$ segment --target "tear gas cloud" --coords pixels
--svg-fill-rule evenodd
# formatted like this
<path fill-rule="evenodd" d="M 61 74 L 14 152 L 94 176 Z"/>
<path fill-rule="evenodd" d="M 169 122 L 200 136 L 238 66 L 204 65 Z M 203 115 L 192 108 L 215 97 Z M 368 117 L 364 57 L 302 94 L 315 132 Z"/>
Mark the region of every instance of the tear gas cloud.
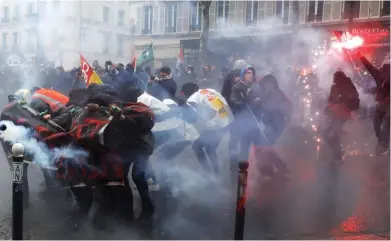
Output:
<path fill-rule="evenodd" d="M 21 45 L 33 48 L 32 52 L 33 56 L 29 55 L 23 51 L 21 52 L 28 57 L 34 57 L 38 59 L 46 59 L 54 62 L 54 67 L 63 65 L 65 70 L 69 70 L 80 65 L 79 52 L 83 54 L 91 65 L 95 58 L 102 64 L 105 60 L 102 54 L 97 54 L 103 49 L 103 39 L 102 34 L 89 24 L 94 21 L 101 21 L 97 8 L 101 6 L 99 1 L 70 1 L 46 0 L 44 1 L 35 1 L 33 4 L 33 14 L 38 13 L 40 16 L 34 16 L 24 17 L 23 21 L 18 23 L 18 28 L 29 30 L 29 35 L 22 33 L 21 41 Z M 34 86 L 43 86 L 43 82 L 42 77 L 30 74 L 32 62 L 28 61 L 19 68 L 15 68 L 17 71 L 24 70 L 24 75 L 19 84 L 21 88 L 30 88 Z M 27 6 L 27 2 L 20 5 L 23 17 Z M 7 3 L 13 4 L 13 0 L 1 1 Z M 113 61 L 121 61 L 118 59 L 113 59 Z"/>
<path fill-rule="evenodd" d="M 175 186 L 174 191 L 174 197 L 178 202 L 172 205 L 177 207 L 171 213 L 171 218 L 165 221 L 164 226 L 173 234 L 173 238 L 184 238 L 190 232 L 188 227 L 193 227 L 195 231 L 208 233 L 213 237 L 219 225 L 223 226 L 234 221 L 234 217 L 230 216 L 235 206 L 235 199 L 236 185 L 231 185 L 237 181 L 228 177 L 230 172 L 227 168 L 229 161 L 227 145 L 219 145 L 222 150 L 218 155 L 218 161 L 221 171 L 221 175 L 208 174 L 203 171 L 191 149 L 189 144 L 182 149 L 188 149 L 175 158 L 162 155 L 156 151 L 152 157 L 154 169 L 159 173 L 161 169 L 170 170 L 169 178 Z M 320 29 L 304 28 L 299 30 L 291 37 L 278 34 L 285 32 L 290 33 L 291 25 L 287 29 L 280 19 L 271 18 L 261 22 L 257 27 L 235 26 L 228 28 L 217 25 L 213 35 L 219 39 L 228 38 L 235 38 L 236 43 L 245 43 L 244 36 L 251 36 L 252 42 L 260 45 L 259 49 L 255 47 L 247 50 L 251 60 L 248 62 L 256 68 L 258 78 L 270 73 L 276 76 L 280 86 L 285 92 L 292 91 L 291 83 L 296 81 L 297 75 L 288 72 L 288 66 L 316 66 L 315 73 L 320 81 L 320 85 L 328 93 L 332 84 L 334 72 L 338 69 L 343 70 L 349 77 L 353 77 L 353 70 L 340 54 L 336 53 L 321 55 L 314 59 L 311 50 L 316 50 L 325 43 L 324 39 L 330 39 L 330 33 Z M 293 194 L 291 202 L 284 200 L 278 200 L 277 202 L 288 215 L 283 221 L 287 226 L 295 227 L 295 232 L 305 228 L 294 225 L 298 223 L 303 222 L 313 223 L 310 219 L 316 211 L 319 203 L 323 204 L 323 200 L 318 200 L 322 195 L 320 185 L 332 181 L 327 176 L 320 181 L 314 180 L 309 184 L 295 178 L 303 172 L 307 172 L 306 167 L 315 172 L 316 166 L 314 162 L 299 161 L 300 163 L 290 163 L 289 156 L 282 159 L 290 168 L 296 172 L 291 181 L 294 185 L 297 193 Z M 251 184 L 251 192 L 257 196 L 262 196 L 262 188 L 260 182 L 262 175 L 252 166 L 251 172 L 248 177 Z M 231 54 L 232 48 L 209 41 L 208 49 L 213 53 L 224 55 Z M 292 136 L 284 131 L 276 146 L 285 145 L 292 147 Z M 202 221 L 195 222 L 196 218 L 188 216 L 184 210 L 193 208 L 193 203 L 197 203 L 197 210 L 192 211 L 201 213 Z M 357 88 L 360 93 L 361 104 L 373 105 L 372 97 L 362 93 L 361 89 Z M 312 134 L 302 133 L 294 138 L 307 138 L 311 140 Z M 316 142 L 306 147 L 316 153 Z M 253 33 L 256 28 L 262 31 L 262 35 L 255 37 Z M 250 216 L 258 211 L 249 207 Z M 246 229 L 248 233 L 257 233 L 257 228 L 252 230 Z M 296 204 L 300 202 L 300 208 L 297 208 Z M 174 137 L 172 142 L 178 141 Z M 182 232 L 182 227 L 187 229 Z M 224 21 L 218 21 L 221 25 Z M 243 124 L 240 128 L 246 128 Z M 303 150 L 305 154 L 309 150 Z M 345 187 L 349 191 L 349 185 Z"/>
<path fill-rule="evenodd" d="M 212 35 L 220 39 L 225 39 L 235 38 L 235 42 L 246 46 L 249 39 L 245 37 L 251 36 L 251 43 L 256 44 L 246 48 L 250 64 L 254 65 L 258 78 L 270 73 L 277 77 L 280 87 L 290 96 L 292 89 L 292 83 L 295 82 L 297 77 L 289 71 L 289 67 L 315 67 L 315 73 L 319 80 L 319 85 L 329 92 L 333 79 L 333 74 L 338 69 L 344 71 L 348 77 L 354 78 L 354 71 L 350 64 L 344 59 L 342 54 L 332 51 L 328 54 L 320 54 L 314 57 L 314 52 L 320 49 L 326 44 L 325 40 L 331 40 L 332 32 L 318 28 L 304 27 L 295 29 L 292 25 L 283 24 L 283 20 L 273 17 L 260 21 L 256 26 L 242 26 L 234 25 L 228 28 L 223 28 L 224 24 L 224 20 L 217 20 L 217 27 Z M 230 54 L 232 49 L 209 41 L 209 51 L 216 54 Z M 369 105 L 373 105 L 373 101 L 358 88 L 362 98 L 363 104 Z M 259 32 L 262 34 L 257 35 L 253 32 Z"/>
<path fill-rule="evenodd" d="M 12 144 L 19 143 L 23 144 L 25 148 L 26 154 L 31 155 L 33 162 L 40 166 L 51 166 L 51 160 L 55 160 L 61 157 L 69 159 L 73 159 L 86 158 L 88 155 L 88 153 L 82 150 L 77 149 L 70 146 L 59 148 L 49 149 L 45 143 L 37 141 L 34 137 L 34 132 L 30 129 L 20 126 L 16 125 L 10 121 L 0 121 L 0 125 L 5 125 L 6 129 L 0 132 L 0 137 L 3 141 L 8 142 Z"/>

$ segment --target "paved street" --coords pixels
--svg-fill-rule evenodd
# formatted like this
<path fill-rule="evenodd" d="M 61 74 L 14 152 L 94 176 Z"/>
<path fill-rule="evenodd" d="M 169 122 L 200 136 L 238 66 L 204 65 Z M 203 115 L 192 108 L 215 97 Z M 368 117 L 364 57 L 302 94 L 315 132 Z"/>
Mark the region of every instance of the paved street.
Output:
<path fill-rule="evenodd" d="M 343 165 L 333 177 L 324 164 L 330 157 L 330 151 L 321 142 L 318 154 L 313 134 L 307 130 L 293 125 L 286 129 L 277 146 L 277 153 L 287 164 L 290 171 L 290 177 L 283 192 L 273 196 L 272 205 L 266 210 L 260 201 L 264 196 L 261 190 L 248 190 L 252 193 L 246 209 L 245 239 L 262 239 L 267 238 L 290 239 L 389 239 L 389 157 L 385 156 L 376 159 L 373 154 L 375 139 L 370 121 L 357 121 L 346 126 L 345 130 L 344 143 L 350 143 L 345 152 L 349 153 Z M 80 232 L 74 232 L 67 223 L 66 212 L 71 206 L 64 203 L 64 198 L 58 197 L 53 202 L 66 208 L 60 210 L 44 202 L 41 195 L 43 177 L 37 168 L 30 167 L 29 179 L 32 190 L 31 207 L 25 214 L 25 236 L 29 239 L 139 239 L 147 238 L 162 239 L 233 239 L 234 215 L 234 197 L 237 191 L 232 189 L 227 149 L 227 138 L 225 137 L 218 150 L 222 178 L 218 181 L 202 174 L 199 164 L 195 160 L 193 150 L 189 147 L 173 161 L 172 167 L 180 168 L 180 175 L 172 178 L 180 181 L 173 193 L 174 199 L 165 200 L 161 195 L 154 193 L 157 210 L 157 215 L 164 215 L 162 219 L 156 221 L 150 232 L 148 228 L 142 229 L 138 226 L 128 227 L 116 225 L 114 232 L 102 232 L 91 229 L 87 224 Z M 11 176 L 4 159 L 0 164 L 3 173 L 0 177 L 0 239 L 10 239 L 11 205 Z M 136 194 L 136 213 L 140 212 L 139 199 Z M 151 159 L 156 167 L 160 165 L 159 160 Z M 250 173 L 249 180 L 253 178 Z M 283 187 L 277 186 L 275 190 Z"/>

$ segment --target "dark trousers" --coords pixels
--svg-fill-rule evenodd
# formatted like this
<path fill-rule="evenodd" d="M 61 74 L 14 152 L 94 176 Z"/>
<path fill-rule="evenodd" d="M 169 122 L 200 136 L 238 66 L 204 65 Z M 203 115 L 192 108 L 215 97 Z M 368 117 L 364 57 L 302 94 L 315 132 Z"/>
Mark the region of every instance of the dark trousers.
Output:
<path fill-rule="evenodd" d="M 228 128 L 223 128 L 216 130 L 208 130 L 203 132 L 198 139 L 194 141 L 192 147 L 199 162 L 205 171 L 210 172 L 212 168 L 215 173 L 219 173 L 219 169 L 217 161 L 217 154 L 216 150 L 219 145 L 224 134 L 227 132 Z M 210 161 L 211 168 L 209 166 L 208 161 L 208 157 Z"/>
<path fill-rule="evenodd" d="M 321 130 L 321 135 L 332 151 L 334 161 L 342 161 L 343 154 L 340 137 L 342 130 L 344 124 L 345 124 L 346 120 L 339 119 L 335 117 L 331 114 L 327 112 L 326 112 L 324 116 L 324 119 L 322 123 Z"/>
<path fill-rule="evenodd" d="M 133 162 L 132 175 L 133 182 L 134 182 L 136 186 L 140 196 L 142 204 L 142 213 L 153 213 L 154 209 L 152 201 L 149 192 L 147 180 L 147 172 L 148 168 L 149 156 L 140 154 L 139 154 L 137 155 L 136 155 Z M 128 179 L 124 182 L 129 183 Z"/>
<path fill-rule="evenodd" d="M 239 158 L 240 140 L 240 126 L 238 126 L 236 125 L 236 121 L 235 121 L 228 126 L 230 134 L 229 138 L 229 142 L 228 147 L 229 145 L 229 150 L 230 164 L 236 166 L 238 163 Z"/>
<path fill-rule="evenodd" d="M 390 128 L 390 110 L 389 106 L 379 105 L 376 108 L 374 117 L 373 122 L 375 133 L 379 143 L 384 144 L 382 145 L 388 146 L 389 142 Z"/>
<path fill-rule="evenodd" d="M 267 141 L 263 136 L 260 129 L 255 125 L 257 124 L 250 124 L 247 128 L 243 128 L 241 133 L 240 134 L 240 148 L 239 161 L 242 160 L 248 160 L 250 151 L 250 149 L 252 145 L 257 146 L 267 145 Z M 242 124 L 245 125 L 245 123 Z"/>
<path fill-rule="evenodd" d="M 154 132 L 155 140 L 155 148 L 162 146 L 162 147 L 159 151 L 155 153 L 155 158 L 160 162 L 159 168 L 161 172 L 160 182 L 167 183 L 171 182 L 168 179 L 170 175 L 169 173 L 172 168 L 172 160 L 174 159 L 181 153 L 190 145 L 191 141 L 184 140 L 183 136 L 176 130 L 168 130 L 164 131 L 160 131 Z"/>

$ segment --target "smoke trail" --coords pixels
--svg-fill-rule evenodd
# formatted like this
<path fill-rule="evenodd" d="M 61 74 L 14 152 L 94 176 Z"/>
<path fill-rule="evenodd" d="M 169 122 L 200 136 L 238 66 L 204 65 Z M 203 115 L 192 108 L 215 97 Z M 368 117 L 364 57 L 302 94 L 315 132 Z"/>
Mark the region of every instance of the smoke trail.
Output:
<path fill-rule="evenodd" d="M 32 157 L 33 162 L 40 166 L 52 166 L 51 160 L 61 157 L 68 158 L 70 159 L 87 157 L 88 153 L 82 150 L 70 146 L 59 148 L 49 149 L 45 143 L 37 141 L 33 136 L 34 132 L 31 130 L 22 126 L 15 125 L 12 121 L 0 121 L 0 125 L 6 125 L 8 129 L 0 132 L 0 138 L 7 142 L 9 142 L 12 144 L 19 143 L 23 144 L 25 148 L 25 152 Z"/>

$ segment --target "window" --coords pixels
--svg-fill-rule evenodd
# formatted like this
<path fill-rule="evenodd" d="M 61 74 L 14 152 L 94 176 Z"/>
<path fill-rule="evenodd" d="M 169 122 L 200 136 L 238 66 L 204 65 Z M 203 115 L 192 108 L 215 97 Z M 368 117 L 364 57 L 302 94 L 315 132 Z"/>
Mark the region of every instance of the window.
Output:
<path fill-rule="evenodd" d="M 282 17 L 283 19 L 283 23 L 286 24 L 288 23 L 289 15 L 289 9 L 290 1 L 285 0 L 284 2 L 283 9 Z"/>
<path fill-rule="evenodd" d="M 382 3 L 381 16 L 389 16 L 390 14 L 390 1 L 388 0 L 383 0 Z"/>
<path fill-rule="evenodd" d="M 104 23 L 108 23 L 109 21 L 109 9 L 110 11 L 109 7 L 105 6 L 103 6 L 103 21 Z"/>
<path fill-rule="evenodd" d="M 282 9 L 283 1 L 276 1 L 276 16 L 278 17 L 282 17 Z"/>
<path fill-rule="evenodd" d="M 3 49 L 7 48 L 7 33 L 2 33 L 2 47 Z"/>
<path fill-rule="evenodd" d="M 288 23 L 289 11 L 289 7 L 290 1 L 284 0 L 280 1 L 277 1 L 276 4 L 276 16 L 277 18 L 281 18 L 285 24 Z"/>
<path fill-rule="evenodd" d="M 308 7 L 308 22 L 321 21 L 322 21 L 323 9 L 323 5 L 324 1 L 320 1 L 316 0 L 317 1 L 310 1 Z"/>
<path fill-rule="evenodd" d="M 13 34 L 13 44 L 14 46 L 18 45 L 18 34 L 19 33 L 15 32 Z"/>
<path fill-rule="evenodd" d="M 2 22 L 5 23 L 9 23 L 10 21 L 9 8 L 8 6 L 4 6 L 3 9 L 3 17 Z"/>
<path fill-rule="evenodd" d="M 166 25 L 166 31 L 164 31 L 168 33 L 172 33 L 176 32 L 176 27 L 177 9 L 177 3 L 175 2 L 171 2 L 166 4 Z"/>
<path fill-rule="evenodd" d="M 150 6 L 144 6 L 144 19 L 143 34 L 150 34 L 152 33 L 152 29 L 153 11 L 152 6 L 148 5 Z"/>
<path fill-rule="evenodd" d="M 196 2 L 191 4 L 191 10 L 190 8 L 191 14 L 190 31 L 200 31 L 201 29 L 202 13 L 202 9 L 198 1 Z"/>
<path fill-rule="evenodd" d="M 123 26 L 124 24 L 125 15 L 125 11 L 121 10 L 119 10 L 118 13 L 118 24 L 119 26 Z"/>
<path fill-rule="evenodd" d="M 16 5 L 14 10 L 14 14 L 13 21 L 19 21 L 20 19 L 20 6 L 18 5 Z"/>
<path fill-rule="evenodd" d="M 315 15 L 316 15 L 316 21 L 320 22 L 322 21 L 323 11 L 324 1 L 318 1 L 315 3 L 317 3 Z"/>
<path fill-rule="evenodd" d="M 118 36 L 117 39 L 117 55 L 120 56 L 124 56 L 124 40 L 122 36 Z"/>
<path fill-rule="evenodd" d="M 220 19 L 228 20 L 229 6 L 229 2 L 227 1 L 218 1 L 217 4 L 217 17 Z"/>
<path fill-rule="evenodd" d="M 353 18 L 359 18 L 360 12 L 360 1 L 345 1 L 343 5 L 343 9 L 342 14 L 343 12 L 343 19 L 348 19 L 351 14 Z"/>
<path fill-rule="evenodd" d="M 47 3 L 44 1 L 40 1 L 39 3 L 39 7 L 38 12 L 39 10 L 39 15 L 44 16 L 45 16 L 46 11 L 47 7 Z"/>
<path fill-rule="evenodd" d="M 105 32 L 107 33 L 103 33 L 102 35 L 103 39 L 103 50 L 102 52 L 106 54 L 109 53 L 109 40 L 110 36 L 109 33 Z"/>
<path fill-rule="evenodd" d="M 256 24 L 257 20 L 258 6 L 258 1 L 256 1 L 252 0 L 254 1 L 249 1 L 247 2 L 246 11 L 246 21 L 247 25 Z"/>
<path fill-rule="evenodd" d="M 27 8 L 27 15 L 29 15 L 33 14 L 33 3 L 29 2 L 31 3 L 28 3 Z"/>

